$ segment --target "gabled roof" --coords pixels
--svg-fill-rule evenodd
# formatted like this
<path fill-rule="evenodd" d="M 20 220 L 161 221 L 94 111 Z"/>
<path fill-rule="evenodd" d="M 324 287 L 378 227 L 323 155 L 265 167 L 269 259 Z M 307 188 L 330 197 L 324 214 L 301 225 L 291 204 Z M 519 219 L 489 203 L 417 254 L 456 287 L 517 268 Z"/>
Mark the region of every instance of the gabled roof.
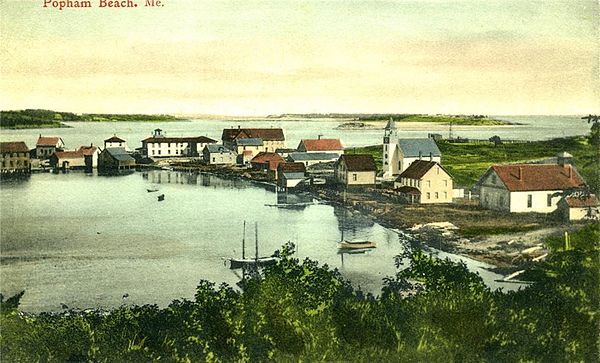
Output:
<path fill-rule="evenodd" d="M 298 172 L 304 173 L 306 171 L 306 167 L 303 163 L 291 162 L 283 162 L 278 165 L 278 172 L 280 173 L 285 172 L 289 172 L 293 173 Z"/>
<path fill-rule="evenodd" d="M 256 163 L 277 162 L 275 163 L 283 162 L 284 160 L 279 154 L 270 152 L 259 152 L 251 161 L 251 163 Z"/>
<path fill-rule="evenodd" d="M 135 159 L 128 154 L 124 148 L 120 147 L 116 147 L 114 148 L 106 148 L 105 151 L 110 154 L 113 158 L 119 161 L 135 161 Z"/>
<path fill-rule="evenodd" d="M 572 208 L 591 207 L 598 206 L 598 201 L 597 197 L 593 194 L 586 195 L 571 195 L 564 198 L 568 206 Z"/>
<path fill-rule="evenodd" d="M 208 144 L 204 147 L 208 150 L 209 153 L 233 153 L 233 151 L 227 148 L 222 145 L 218 144 Z"/>
<path fill-rule="evenodd" d="M 156 137 L 149 137 L 141 141 L 147 143 L 206 143 L 216 143 L 217 141 L 212 139 L 205 136 L 189 137 L 167 137 L 160 136 Z"/>
<path fill-rule="evenodd" d="M 437 165 L 447 174 L 447 172 L 441 165 L 434 161 L 416 160 L 410 164 L 408 168 L 398 176 L 397 181 L 401 178 L 420 179 L 432 168 Z"/>
<path fill-rule="evenodd" d="M 36 146 L 55 146 L 59 144 L 59 142 L 62 142 L 62 139 L 58 137 L 44 137 L 40 136 L 37 141 Z"/>
<path fill-rule="evenodd" d="M 83 153 L 78 150 L 76 151 L 58 151 L 54 152 L 54 155 L 59 159 L 80 159 L 84 157 Z"/>
<path fill-rule="evenodd" d="M 242 138 L 236 140 L 236 145 L 241 146 L 262 146 L 264 141 L 260 138 Z"/>
<path fill-rule="evenodd" d="M 3 153 L 10 152 L 23 153 L 23 152 L 27 153 L 31 150 L 26 146 L 25 142 L 19 141 L 17 142 L 1 142 L 0 145 L 0 152 Z"/>
<path fill-rule="evenodd" d="M 237 139 L 248 138 L 259 138 L 265 141 L 284 141 L 285 139 L 283 131 L 281 128 L 233 128 L 229 129 L 224 129 L 222 135 L 222 141 L 233 141 Z"/>
<path fill-rule="evenodd" d="M 423 158 L 431 156 L 436 157 L 440 157 L 441 153 L 434 140 L 430 138 L 416 138 L 414 139 L 399 139 L 398 142 L 399 147 L 401 150 L 404 157 L 417 157 L 422 156 Z"/>
<path fill-rule="evenodd" d="M 93 155 L 99 149 L 95 146 L 81 146 L 77 151 L 87 156 Z"/>
<path fill-rule="evenodd" d="M 557 164 L 511 164 L 509 165 L 494 165 L 489 170 L 495 172 L 498 177 L 509 191 L 528 191 L 559 190 L 576 189 L 585 187 L 585 183 L 574 167 L 568 164 L 564 166 Z"/>
<path fill-rule="evenodd" d="M 329 153 L 319 152 L 315 153 L 299 152 L 293 152 L 288 155 L 289 158 L 294 161 L 304 161 L 327 160 L 338 160 L 339 155 L 335 153 Z"/>
<path fill-rule="evenodd" d="M 360 172 L 363 171 L 376 171 L 376 166 L 372 156 L 367 154 L 345 154 L 341 155 L 338 162 L 344 162 L 346 166 L 348 171 Z"/>
<path fill-rule="evenodd" d="M 112 142 L 110 143 L 115 142 L 124 142 L 126 141 L 120 138 L 115 135 L 114 136 L 109 138 L 103 141 L 106 142 Z"/>
<path fill-rule="evenodd" d="M 298 147 L 301 151 L 303 147 L 307 151 L 324 151 L 343 150 L 343 147 L 339 139 L 302 139 Z"/>

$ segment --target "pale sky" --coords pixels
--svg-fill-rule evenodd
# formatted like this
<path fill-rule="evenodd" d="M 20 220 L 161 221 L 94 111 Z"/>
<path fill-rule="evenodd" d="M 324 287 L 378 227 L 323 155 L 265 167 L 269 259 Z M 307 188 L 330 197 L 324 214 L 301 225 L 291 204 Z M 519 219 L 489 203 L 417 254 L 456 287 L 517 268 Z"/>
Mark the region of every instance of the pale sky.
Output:
<path fill-rule="evenodd" d="M 583 114 L 600 112 L 599 37 L 599 1 L 506 0 L 450 1 L 226 1 L 166 0 L 163 8 L 144 8 L 144 0 L 137 0 L 138 8 L 98 9 L 99 0 L 91 0 L 93 8 L 61 10 L 43 7 L 44 0 L 0 0 L 0 103 L 2 109 L 44 108 L 65 111 L 99 113 L 192 113 L 235 115 L 324 112 L 490 114 Z"/>

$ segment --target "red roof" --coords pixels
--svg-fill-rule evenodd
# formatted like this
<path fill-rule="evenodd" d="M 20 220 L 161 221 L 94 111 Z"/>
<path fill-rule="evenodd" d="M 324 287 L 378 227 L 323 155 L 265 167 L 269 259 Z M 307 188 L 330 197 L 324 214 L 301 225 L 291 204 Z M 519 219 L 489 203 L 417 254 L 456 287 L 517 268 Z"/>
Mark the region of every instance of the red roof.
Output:
<path fill-rule="evenodd" d="M 60 138 L 58 137 L 44 137 L 40 136 L 36 144 L 38 146 L 56 146 L 58 143 L 59 145 Z"/>
<path fill-rule="evenodd" d="M 553 164 L 513 164 L 509 165 L 495 165 L 491 167 L 509 191 L 533 191 L 574 189 L 584 187 L 585 183 L 574 167 L 569 164 L 565 165 Z"/>
<path fill-rule="evenodd" d="M 574 195 L 565 197 L 565 201 L 569 207 L 573 208 L 584 207 L 591 207 L 598 206 L 598 201 L 597 197 L 593 194 L 587 195 Z"/>
<path fill-rule="evenodd" d="M 222 141 L 232 141 L 237 139 L 246 138 L 259 138 L 265 141 L 284 141 L 285 139 L 283 131 L 281 128 L 234 128 L 230 129 L 224 129 L 222 135 Z"/>
<path fill-rule="evenodd" d="M 288 172 L 304 172 L 306 171 L 306 167 L 303 163 L 295 162 L 283 162 L 278 165 L 278 171 L 279 173 Z"/>
<path fill-rule="evenodd" d="M 78 150 L 76 151 L 57 151 L 53 154 L 60 159 L 74 159 L 83 158 L 83 153 Z"/>
<path fill-rule="evenodd" d="M 14 153 L 14 152 L 19 153 L 24 153 L 22 152 L 28 153 L 29 149 L 24 142 L 18 141 L 20 142 L 1 142 L 0 145 L 0 152 L 3 153 L 9 152 Z"/>
<path fill-rule="evenodd" d="M 285 161 L 280 155 L 276 153 L 266 152 L 261 152 L 255 156 L 251 161 L 252 164 L 268 164 L 268 169 L 273 170 L 277 170 L 278 164 Z"/>
<path fill-rule="evenodd" d="M 300 142 L 298 149 L 302 149 L 301 148 L 303 144 L 306 151 L 330 151 L 343 150 L 343 148 L 340 139 L 305 139 Z"/>
<path fill-rule="evenodd" d="M 77 151 L 81 153 L 83 154 L 81 155 L 85 155 L 89 156 L 92 155 L 97 151 L 97 147 L 95 146 L 81 146 Z"/>
<path fill-rule="evenodd" d="M 376 171 L 376 166 L 374 160 L 372 156 L 367 154 L 346 154 L 340 156 L 339 162 L 344 162 L 346 166 L 348 171 L 353 172 L 372 171 Z"/>

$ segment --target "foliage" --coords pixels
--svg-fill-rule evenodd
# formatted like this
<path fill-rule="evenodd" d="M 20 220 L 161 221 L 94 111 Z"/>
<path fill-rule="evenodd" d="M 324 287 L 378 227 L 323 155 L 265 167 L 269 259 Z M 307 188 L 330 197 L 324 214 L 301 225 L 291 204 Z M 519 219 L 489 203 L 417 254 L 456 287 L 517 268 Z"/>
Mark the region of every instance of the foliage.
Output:
<path fill-rule="evenodd" d="M 539 141 L 525 142 L 505 142 L 497 145 L 493 142 L 484 141 L 455 143 L 444 140 L 436 141 L 442 155 L 442 163 L 453 178 L 456 186 L 472 187 L 492 164 L 522 162 L 555 157 L 559 152 L 566 151 L 574 155 L 574 165 L 593 191 L 600 192 L 600 182 L 598 173 L 600 162 L 600 144 L 593 144 L 592 137 L 571 137 Z M 348 153 L 372 154 L 377 164 L 381 167 L 382 153 L 382 145 L 366 146 L 347 150 Z"/>
<path fill-rule="evenodd" d="M 292 245 L 284 246 L 278 263 L 265 269 L 261 275 L 253 274 L 241 281 L 239 290 L 201 280 L 193 300 L 176 300 L 163 310 L 154 305 L 126 306 L 110 311 L 68 311 L 63 313 L 30 315 L 19 313 L 16 307 L 21 294 L 2 302 L 0 341 L 0 353 L 6 361 L 196 361 L 552 361 L 594 361 L 597 357 L 599 290 L 599 226 L 594 223 L 573 234 L 573 249 L 566 252 L 557 247 L 546 262 L 538 265 L 531 275 L 535 281 L 530 287 L 513 292 L 491 291 L 477 274 L 469 272 L 465 265 L 437 259 L 419 250 L 396 258 L 399 271 L 395 276 L 385 279 L 381 296 L 375 297 L 353 289 L 336 270 L 309 260 L 299 261 L 291 256 Z"/>
<path fill-rule="evenodd" d="M 68 127 L 62 122 L 77 121 L 157 121 L 174 121 L 179 119 L 173 116 L 167 115 L 152 115 L 130 114 L 76 114 L 68 112 L 58 112 L 49 110 L 33 109 L 15 111 L 0 111 L 0 127 L 5 128 L 25 128 Z"/>

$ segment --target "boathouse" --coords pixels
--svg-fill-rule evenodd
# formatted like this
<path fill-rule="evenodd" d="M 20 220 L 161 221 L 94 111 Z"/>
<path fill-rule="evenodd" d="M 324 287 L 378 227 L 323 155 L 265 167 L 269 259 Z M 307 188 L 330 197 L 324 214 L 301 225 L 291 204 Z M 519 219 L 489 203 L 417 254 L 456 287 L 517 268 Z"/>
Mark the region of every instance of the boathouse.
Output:
<path fill-rule="evenodd" d="M 2 175 L 11 174 L 27 174 L 31 172 L 30 151 L 25 142 L 19 141 L 17 142 L 0 142 L 0 172 Z"/>

